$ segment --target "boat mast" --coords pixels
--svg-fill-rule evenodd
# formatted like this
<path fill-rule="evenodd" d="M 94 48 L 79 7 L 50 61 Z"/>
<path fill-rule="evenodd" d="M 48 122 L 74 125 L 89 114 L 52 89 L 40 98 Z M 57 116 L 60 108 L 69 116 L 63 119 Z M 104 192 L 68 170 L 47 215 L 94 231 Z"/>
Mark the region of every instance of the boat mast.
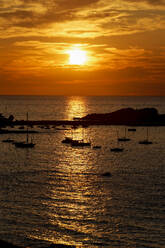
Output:
<path fill-rule="evenodd" d="M 28 144 L 29 139 L 28 138 L 28 111 L 27 114 L 27 132 L 26 141 Z"/>
<path fill-rule="evenodd" d="M 147 140 L 148 142 L 148 137 L 149 135 L 148 130 L 148 126 L 147 129 Z"/>
<path fill-rule="evenodd" d="M 119 130 L 116 130 L 117 140 L 117 147 L 119 144 Z"/>

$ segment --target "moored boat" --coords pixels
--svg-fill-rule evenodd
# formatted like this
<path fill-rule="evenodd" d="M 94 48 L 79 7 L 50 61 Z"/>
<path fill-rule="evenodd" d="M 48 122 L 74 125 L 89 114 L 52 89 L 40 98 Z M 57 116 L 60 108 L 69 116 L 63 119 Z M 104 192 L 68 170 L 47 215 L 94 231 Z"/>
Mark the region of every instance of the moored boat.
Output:
<path fill-rule="evenodd" d="M 30 142 L 31 143 L 27 142 L 29 143 L 25 142 L 15 142 L 13 143 L 16 147 L 21 148 L 32 148 L 36 145 L 34 143 Z"/>
<path fill-rule="evenodd" d="M 147 135 L 146 139 L 145 139 L 141 141 L 139 141 L 139 145 L 140 144 L 148 145 L 154 143 L 151 141 L 149 141 L 148 136 L 149 138 L 148 127 L 147 130 Z"/>
<path fill-rule="evenodd" d="M 85 142 L 82 140 L 72 140 L 71 145 L 72 146 L 80 147 L 91 146 L 91 143 L 89 142 Z"/>
<path fill-rule="evenodd" d="M 123 152 L 124 148 L 121 148 L 117 147 L 115 148 L 111 148 L 111 151 L 114 152 Z"/>
<path fill-rule="evenodd" d="M 65 137 L 65 139 L 61 141 L 63 142 L 61 143 L 71 144 L 73 141 L 73 139 L 69 137 Z"/>
<path fill-rule="evenodd" d="M 21 148 L 33 148 L 35 145 L 36 144 L 32 142 L 32 138 L 30 143 L 29 141 L 28 130 L 28 126 L 27 124 L 27 128 L 26 132 L 27 130 L 26 135 L 26 141 L 18 142 L 14 142 L 12 143 L 16 146 L 14 147 Z M 28 112 L 27 114 L 27 123 L 28 121 Z"/>

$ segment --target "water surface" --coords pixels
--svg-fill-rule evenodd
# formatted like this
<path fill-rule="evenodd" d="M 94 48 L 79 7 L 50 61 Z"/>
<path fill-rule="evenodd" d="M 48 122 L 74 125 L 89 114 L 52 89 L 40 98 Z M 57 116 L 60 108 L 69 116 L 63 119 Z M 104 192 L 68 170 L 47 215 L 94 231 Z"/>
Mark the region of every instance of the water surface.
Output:
<path fill-rule="evenodd" d="M 56 130 L 52 127 L 44 130 L 34 126 L 33 128 L 41 132 L 32 136 L 36 144 L 35 149 L 19 149 L 10 144 L 1 142 L 9 136 L 5 134 L 0 136 L 0 149 L 1 153 L 0 164 L 0 238 L 18 245 L 33 247 L 43 247 L 51 242 L 76 245 L 77 247 L 140 248 L 163 248 L 165 243 L 165 227 L 164 223 L 165 201 L 165 151 L 164 147 L 165 141 L 165 127 L 149 127 L 149 139 L 153 141 L 152 145 L 139 145 L 138 142 L 146 137 L 146 127 L 137 127 L 136 132 L 126 132 L 131 141 L 121 144 L 117 144 L 117 133 L 122 137 L 125 132 L 124 126 L 94 126 L 83 129 L 84 128 L 61 130 Z M 122 97 L 63 97 L 8 97 L 2 96 L 0 100 L 0 111 L 7 115 L 12 113 L 18 119 L 24 119 L 28 110 L 31 119 L 71 119 L 76 116 L 81 117 L 89 113 L 99 112 L 106 113 L 125 107 L 139 108 L 144 107 L 157 107 L 160 113 L 165 113 L 165 98 L 148 98 L 142 97 L 138 98 Z M 92 147 L 80 148 L 60 143 L 65 136 L 91 141 Z M 109 149 L 118 145 L 124 148 L 123 153 L 112 153 Z M 10 138 L 17 140 L 25 140 L 24 134 L 19 135 L 11 134 Z M 111 172 L 112 177 L 102 177 L 103 172 Z M 101 149 L 92 149 L 96 145 L 102 145 Z"/>

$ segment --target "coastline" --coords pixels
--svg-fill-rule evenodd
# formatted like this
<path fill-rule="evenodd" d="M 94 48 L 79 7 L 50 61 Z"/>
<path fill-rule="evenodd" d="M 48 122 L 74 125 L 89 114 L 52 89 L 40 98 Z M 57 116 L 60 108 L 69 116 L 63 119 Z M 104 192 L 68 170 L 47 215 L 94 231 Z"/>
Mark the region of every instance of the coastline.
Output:
<path fill-rule="evenodd" d="M 61 125 L 65 125 L 80 126 L 85 127 L 93 125 L 117 125 L 138 126 L 165 126 L 165 114 L 159 114 L 157 109 L 153 108 L 136 109 L 130 108 L 125 108 L 109 113 L 101 114 L 99 113 L 89 114 L 81 118 L 76 118 L 76 117 L 72 120 L 39 120 L 31 121 L 27 120 L 13 121 L 13 125 L 53 125 L 57 126 Z"/>
<path fill-rule="evenodd" d="M 24 247 L 18 246 L 3 240 L 0 240 L 0 247 L 11 248 L 30 248 L 28 247 Z M 76 246 L 72 245 L 58 244 L 50 244 L 50 245 L 46 247 L 41 247 L 44 248 L 76 248 Z"/>

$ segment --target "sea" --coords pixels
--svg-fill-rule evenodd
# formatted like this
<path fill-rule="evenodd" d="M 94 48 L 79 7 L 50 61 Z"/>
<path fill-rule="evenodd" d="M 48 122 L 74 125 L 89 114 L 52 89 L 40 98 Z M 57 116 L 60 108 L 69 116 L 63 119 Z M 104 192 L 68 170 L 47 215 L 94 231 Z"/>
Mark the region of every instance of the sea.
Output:
<path fill-rule="evenodd" d="M 76 128 L 69 126 L 60 126 L 56 127 L 52 125 L 48 127 L 34 126 L 29 128 L 38 132 L 28 136 L 36 144 L 34 148 L 17 148 L 11 143 L 5 143 L 1 141 L 8 138 L 18 141 L 26 140 L 26 134 L 0 134 L 0 240 L 4 240 L 20 246 L 33 248 L 48 247 L 51 243 L 58 244 L 74 245 L 79 248 L 99 248 L 103 247 L 110 248 L 165 248 L 165 126 L 136 127 L 120 126 L 91 126 L 84 128 L 80 126 Z M 29 120 L 71 120 L 75 117 L 82 117 L 91 113 L 108 113 L 123 108 L 131 107 L 137 109 L 155 107 L 160 114 L 165 114 L 165 97 L 87 96 L 0 96 L 0 113 L 7 117 L 12 114 L 16 120 L 24 120 L 28 111 Z M 66 137 L 70 137 L 74 139 L 82 139 L 92 144 L 88 147 L 75 147 L 61 142 Z M 139 141 L 147 138 L 153 142 L 149 145 L 139 144 Z M 127 142 L 118 142 L 116 138 L 126 136 L 131 140 Z M 116 147 L 123 148 L 123 152 L 115 153 L 110 150 Z M 128 131 L 129 128 L 135 128 L 135 131 Z M 104 176 L 104 173 L 110 173 L 110 176 Z M 94 146 L 101 146 L 95 150 Z"/>

